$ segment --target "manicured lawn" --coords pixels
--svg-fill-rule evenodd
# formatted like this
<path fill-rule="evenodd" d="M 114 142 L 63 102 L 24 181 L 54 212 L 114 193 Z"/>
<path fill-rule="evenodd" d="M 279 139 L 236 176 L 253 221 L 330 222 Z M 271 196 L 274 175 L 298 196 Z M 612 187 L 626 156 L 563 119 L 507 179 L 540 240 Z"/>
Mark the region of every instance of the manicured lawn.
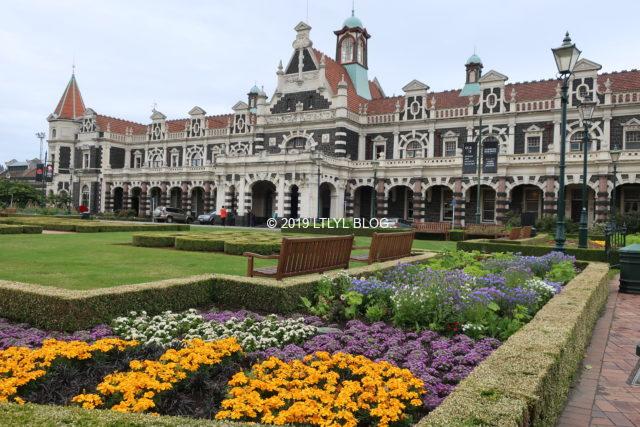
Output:
<path fill-rule="evenodd" d="M 131 232 L 110 233 L 19 235 L 0 235 L 0 279 L 17 281 L 80 290 L 146 282 L 215 272 L 227 274 L 246 275 L 246 258 L 217 253 L 188 252 L 162 248 L 144 248 L 131 246 Z M 416 241 L 414 246 L 421 249 L 440 250 L 456 246 L 450 242 Z M 370 238 L 357 238 L 357 245 L 368 245 Z M 257 266 L 267 265 L 273 261 L 256 260 Z M 198 228 L 197 232 L 202 232 L 203 228 Z"/>

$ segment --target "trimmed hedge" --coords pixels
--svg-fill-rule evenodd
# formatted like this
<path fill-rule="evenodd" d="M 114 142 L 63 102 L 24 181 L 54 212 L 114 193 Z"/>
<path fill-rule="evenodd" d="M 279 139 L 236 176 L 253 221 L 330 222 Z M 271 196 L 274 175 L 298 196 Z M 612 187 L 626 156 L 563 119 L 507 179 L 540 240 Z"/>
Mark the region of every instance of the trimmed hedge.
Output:
<path fill-rule="evenodd" d="M 258 427 L 262 424 L 219 421 L 207 419 L 198 419 L 186 417 L 162 416 L 155 416 L 148 414 L 129 414 L 111 410 L 97 409 L 89 410 L 71 406 L 42 405 L 29 403 L 22 405 L 11 403 L 0 404 L 0 419 L 3 426 L 26 426 L 30 425 L 45 426 L 103 426 L 134 427 L 171 427 L 175 426 L 188 427 L 242 427 L 249 426 Z"/>
<path fill-rule="evenodd" d="M 23 227 L 19 225 L 0 225 L 0 234 L 22 234 L 23 232 Z"/>
<path fill-rule="evenodd" d="M 578 370 L 594 326 L 608 297 L 608 265 L 601 263 L 592 263 L 580 274 L 564 287 L 563 291 L 548 302 L 527 325 L 513 335 L 476 368 L 467 378 L 463 380 L 441 405 L 419 422 L 418 426 L 428 427 L 479 426 L 554 426 L 559 415 L 563 409 L 572 381 Z"/>
<path fill-rule="evenodd" d="M 65 231 L 88 233 L 103 232 L 125 232 L 148 231 L 189 231 L 191 226 L 183 224 L 120 224 L 107 221 L 82 220 L 78 219 L 66 219 L 53 217 L 33 216 L 18 216 L 12 217 L 0 218 L 0 224 L 10 224 L 19 225 L 38 226 L 46 230 Z"/>
<path fill-rule="evenodd" d="M 175 248 L 179 250 L 192 251 L 220 252 L 225 250 L 225 242 L 224 238 L 211 238 L 201 237 L 203 238 L 189 236 L 175 237 Z"/>
<path fill-rule="evenodd" d="M 264 241 L 248 239 L 232 239 L 224 242 L 224 253 L 231 255 L 241 255 L 245 252 L 252 252 L 264 255 L 268 255 L 277 253 L 280 251 L 281 243 L 280 241 Z"/>
<path fill-rule="evenodd" d="M 458 250 L 471 251 L 476 250 L 487 253 L 500 252 L 514 252 L 532 256 L 541 256 L 555 250 L 552 246 L 542 246 L 507 243 L 495 243 L 488 240 L 470 240 L 468 241 L 461 241 L 457 242 L 456 246 Z M 579 260 L 585 261 L 608 262 L 605 249 L 590 249 L 572 248 L 568 247 L 564 250 L 567 254 L 575 256 Z M 617 262 L 618 256 L 617 250 L 612 253 L 611 263 Z"/>
<path fill-rule="evenodd" d="M 281 228 L 282 233 L 302 233 L 309 234 L 332 235 L 348 235 L 352 234 L 356 236 L 360 236 L 371 237 L 374 232 L 380 233 L 408 231 L 412 228 L 352 228 L 347 227 L 345 228 L 309 227 L 299 227 L 294 227 Z"/>
<path fill-rule="evenodd" d="M 38 226 L 30 225 L 26 225 L 0 224 L 0 234 L 42 234 L 42 227 Z"/>
<path fill-rule="evenodd" d="M 321 275 L 317 274 L 292 277 L 279 282 L 273 279 L 212 274 L 146 283 L 80 291 L 75 291 L 45 286 L 0 280 L 0 314 L 13 321 L 24 322 L 43 329 L 73 331 L 89 328 L 97 324 L 108 322 L 131 311 L 145 310 L 152 315 L 166 310 L 181 311 L 191 308 L 204 307 L 214 304 L 223 308 L 244 308 L 260 312 L 289 313 L 301 310 L 300 296 L 311 297 Z M 407 258 L 348 269 L 349 274 L 360 276 L 370 274 L 381 269 L 391 268 L 400 262 L 422 262 L 438 254 L 427 253 Z M 329 276 L 339 274 L 337 270 L 325 274 Z"/>
<path fill-rule="evenodd" d="M 138 234 L 132 234 L 132 242 L 133 246 L 148 247 L 172 247 L 175 245 L 176 237 L 179 235 L 173 234 L 165 234 L 143 233 Z"/>
<path fill-rule="evenodd" d="M 450 230 L 449 234 L 451 242 L 452 241 L 456 241 L 456 242 L 465 240 L 464 239 L 464 230 L 454 229 L 456 230 Z"/>

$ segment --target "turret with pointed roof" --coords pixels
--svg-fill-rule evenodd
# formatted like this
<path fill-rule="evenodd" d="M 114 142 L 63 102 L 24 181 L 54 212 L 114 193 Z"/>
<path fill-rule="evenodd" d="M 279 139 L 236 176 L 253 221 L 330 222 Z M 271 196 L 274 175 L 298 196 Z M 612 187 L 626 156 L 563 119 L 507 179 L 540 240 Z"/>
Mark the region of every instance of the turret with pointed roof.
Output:
<path fill-rule="evenodd" d="M 75 73 L 73 73 L 58 104 L 53 113 L 54 119 L 64 119 L 75 120 L 81 118 L 85 111 L 85 105 L 75 77 Z"/>

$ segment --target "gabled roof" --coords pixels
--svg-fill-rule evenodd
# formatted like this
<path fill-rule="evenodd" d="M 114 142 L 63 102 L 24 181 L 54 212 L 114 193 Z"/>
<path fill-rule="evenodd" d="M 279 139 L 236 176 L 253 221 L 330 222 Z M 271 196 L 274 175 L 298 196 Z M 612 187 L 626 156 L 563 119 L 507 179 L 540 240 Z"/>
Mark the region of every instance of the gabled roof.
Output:
<path fill-rule="evenodd" d="M 55 118 L 75 120 L 82 117 L 85 110 L 85 106 L 74 74 L 73 73 L 58 104 L 53 113 Z"/>

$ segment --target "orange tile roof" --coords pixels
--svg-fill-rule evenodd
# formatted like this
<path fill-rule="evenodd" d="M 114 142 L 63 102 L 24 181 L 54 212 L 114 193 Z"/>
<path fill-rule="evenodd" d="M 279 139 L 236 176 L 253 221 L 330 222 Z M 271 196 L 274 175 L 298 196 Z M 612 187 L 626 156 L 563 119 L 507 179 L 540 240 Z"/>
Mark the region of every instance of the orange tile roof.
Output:
<path fill-rule="evenodd" d="M 632 69 L 633 70 L 607 73 L 604 73 L 598 76 L 598 82 L 601 86 L 600 90 L 604 90 L 604 85 L 607 79 L 610 79 L 611 83 L 611 90 L 614 92 L 623 92 L 636 90 L 640 90 L 640 70 Z"/>
<path fill-rule="evenodd" d="M 147 134 L 147 126 L 139 123 L 118 118 L 98 114 L 96 117 L 96 123 L 100 131 L 106 132 L 108 128 L 112 133 L 125 134 L 130 127 L 134 135 Z"/>
<path fill-rule="evenodd" d="M 73 73 L 61 98 L 54 111 L 54 113 L 58 118 L 75 120 L 83 116 L 85 110 L 85 106 L 74 74 Z"/>

